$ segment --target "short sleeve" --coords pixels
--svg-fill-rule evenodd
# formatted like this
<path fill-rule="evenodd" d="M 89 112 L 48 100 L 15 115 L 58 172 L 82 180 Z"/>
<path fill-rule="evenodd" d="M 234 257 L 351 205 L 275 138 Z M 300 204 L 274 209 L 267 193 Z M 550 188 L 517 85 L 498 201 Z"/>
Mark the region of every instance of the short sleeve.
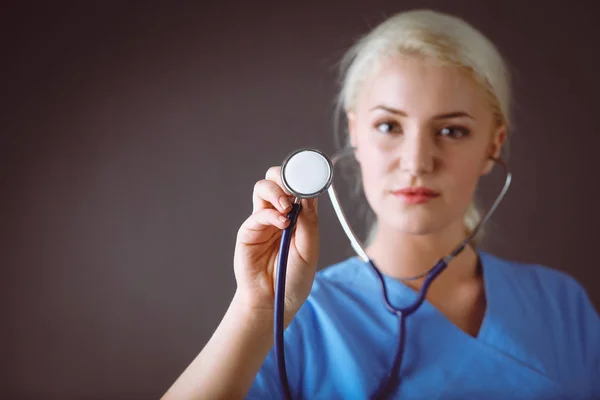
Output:
<path fill-rule="evenodd" d="M 591 301 L 587 292 L 581 284 L 575 282 L 576 288 L 575 287 L 576 310 L 573 311 L 578 315 L 579 325 L 579 335 L 585 356 L 585 363 L 586 373 L 589 384 L 590 399 L 600 399 L 600 316 Z"/>

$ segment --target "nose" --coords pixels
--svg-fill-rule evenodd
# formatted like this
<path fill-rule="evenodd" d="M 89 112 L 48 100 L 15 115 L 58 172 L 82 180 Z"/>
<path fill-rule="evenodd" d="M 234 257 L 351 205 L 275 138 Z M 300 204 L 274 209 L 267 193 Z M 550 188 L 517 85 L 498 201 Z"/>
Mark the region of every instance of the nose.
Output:
<path fill-rule="evenodd" d="M 412 132 L 406 132 L 401 143 L 400 148 L 399 161 L 401 170 L 408 173 L 413 176 L 417 176 L 433 172 L 435 159 L 435 144 L 434 140 L 428 133 L 423 130 L 416 129 Z"/>

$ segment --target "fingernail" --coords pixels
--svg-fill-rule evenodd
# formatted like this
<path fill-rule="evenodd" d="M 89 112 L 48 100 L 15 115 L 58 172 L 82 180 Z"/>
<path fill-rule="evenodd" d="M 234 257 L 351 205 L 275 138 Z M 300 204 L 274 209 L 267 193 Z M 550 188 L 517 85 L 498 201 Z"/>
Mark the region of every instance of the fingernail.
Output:
<path fill-rule="evenodd" d="M 283 216 L 279 216 L 279 220 L 282 222 L 287 222 L 288 220 L 287 218 Z"/>
<path fill-rule="evenodd" d="M 291 207 L 291 205 L 290 201 L 287 197 L 283 196 L 281 198 L 280 196 L 279 202 L 284 211 Z"/>

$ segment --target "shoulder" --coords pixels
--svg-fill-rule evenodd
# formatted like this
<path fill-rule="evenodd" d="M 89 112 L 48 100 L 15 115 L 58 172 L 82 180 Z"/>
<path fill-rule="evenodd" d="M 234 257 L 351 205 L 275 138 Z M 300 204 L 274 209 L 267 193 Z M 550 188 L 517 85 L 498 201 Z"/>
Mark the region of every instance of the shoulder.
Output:
<path fill-rule="evenodd" d="M 500 257 L 486 252 L 480 252 L 483 261 L 490 269 L 494 276 L 506 281 L 508 285 L 503 286 L 508 290 L 516 292 L 522 292 L 523 295 L 531 296 L 535 296 L 553 303 L 557 300 L 564 302 L 578 302 L 587 297 L 587 293 L 584 287 L 578 280 L 568 273 L 546 265 L 534 263 L 527 263 Z"/>
<path fill-rule="evenodd" d="M 487 264 L 486 271 L 490 273 L 490 280 L 489 285 L 493 285 L 496 292 L 501 295 L 496 300 L 508 309 L 517 310 L 531 321 L 539 321 L 548 329 L 553 330 L 562 335 L 569 336 L 580 345 L 590 345 L 582 335 L 590 335 L 587 339 L 599 342 L 593 336 L 600 337 L 600 318 L 585 288 L 578 280 L 568 273 L 546 265 L 520 262 L 481 252 L 482 261 Z"/>
<path fill-rule="evenodd" d="M 285 331 L 286 341 L 289 345 L 290 359 L 295 359 L 299 365 L 305 365 L 309 360 L 319 360 L 327 354 L 338 352 L 337 357 L 341 357 L 340 352 L 344 352 L 340 345 L 348 339 L 345 335 L 357 335 L 356 325 L 374 317 L 372 313 L 373 305 L 380 298 L 373 296 L 372 279 L 367 279 L 368 272 L 359 259 L 352 257 L 330 265 L 318 271 L 315 277 L 309 296 Z M 321 364 L 310 372 L 311 374 L 321 368 L 326 367 L 326 363 Z M 323 370 L 319 372 L 326 375 L 327 371 Z"/>
<path fill-rule="evenodd" d="M 584 392 L 600 396 L 600 386 L 597 379 L 600 372 L 600 317 L 583 285 L 570 274 L 545 265 L 519 262 L 502 258 L 485 253 L 481 253 L 485 273 L 489 273 L 489 280 L 496 294 L 494 298 L 496 306 L 495 311 L 505 323 L 503 330 L 507 336 L 520 338 L 512 340 L 513 346 L 518 348 L 520 343 L 523 352 L 528 352 L 541 363 L 543 370 L 555 379 L 569 385 L 574 385 Z M 511 341 L 505 337 L 504 341 Z"/>
<path fill-rule="evenodd" d="M 291 324 L 297 323 L 299 330 L 308 327 L 312 330 L 316 326 L 324 324 L 331 326 L 332 317 L 338 322 L 342 321 L 348 325 L 352 325 L 358 309 L 365 311 L 371 307 L 379 298 L 373 295 L 373 291 L 377 289 L 373 277 L 369 276 L 369 271 L 361 260 L 356 257 L 351 257 L 327 266 L 317 272 L 309 295 Z"/>
<path fill-rule="evenodd" d="M 316 273 L 315 281 L 317 288 L 322 285 L 329 286 L 354 286 L 361 281 L 365 270 L 364 265 L 357 257 L 350 257 L 335 263 L 327 266 Z"/>
<path fill-rule="evenodd" d="M 307 301 L 308 303 L 323 302 L 330 304 L 342 301 L 346 302 L 350 299 L 356 300 L 363 297 L 367 293 L 373 290 L 373 277 L 369 275 L 370 271 L 366 268 L 364 263 L 357 257 L 350 257 L 336 263 L 331 264 L 320 270 L 316 274 L 312 289 Z"/>

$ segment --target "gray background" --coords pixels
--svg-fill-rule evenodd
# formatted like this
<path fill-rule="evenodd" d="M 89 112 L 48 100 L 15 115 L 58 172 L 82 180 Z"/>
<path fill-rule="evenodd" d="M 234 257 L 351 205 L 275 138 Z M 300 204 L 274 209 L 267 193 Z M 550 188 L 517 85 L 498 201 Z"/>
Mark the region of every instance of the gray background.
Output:
<path fill-rule="evenodd" d="M 600 305 L 596 226 L 600 225 L 597 196 L 598 112 L 599 108 L 598 37 L 593 2 L 570 1 L 567 8 L 544 1 L 441 1 L 299 2 L 139 3 L 26 3 L 2 7 L 2 39 L 1 234 L 2 371 L 0 378 L 0 398 L 81 399 L 147 399 L 160 397 L 204 345 L 221 319 L 235 288 L 232 260 L 236 230 L 251 211 L 251 188 L 270 166 L 278 164 L 296 147 L 314 146 L 330 154 L 334 149 L 332 131 L 337 62 L 352 40 L 393 12 L 428 7 L 461 15 L 491 38 L 507 58 L 515 77 L 515 129 L 510 158 L 514 177 L 512 189 L 488 228 L 488 241 L 481 247 L 507 258 L 544 264 L 570 273 L 586 286 L 596 306 Z M 326 197 L 321 198 L 322 267 L 352 255 Z M 482 196 L 498 193 L 499 178 L 484 189 Z"/>

